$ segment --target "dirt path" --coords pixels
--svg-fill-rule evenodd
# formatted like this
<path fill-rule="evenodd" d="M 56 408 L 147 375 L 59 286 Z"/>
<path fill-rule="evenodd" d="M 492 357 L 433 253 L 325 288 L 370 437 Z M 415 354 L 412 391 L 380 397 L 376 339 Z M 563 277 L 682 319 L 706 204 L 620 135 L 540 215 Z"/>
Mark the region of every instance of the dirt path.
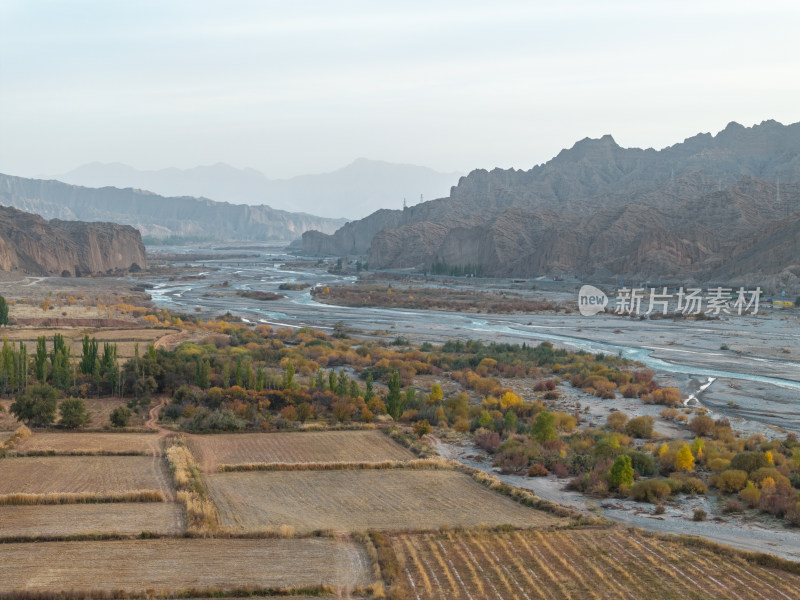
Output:
<path fill-rule="evenodd" d="M 159 400 L 158 404 L 153 407 L 149 410 L 149 418 L 145 423 L 145 427 L 157 431 L 156 438 L 159 439 L 175 433 L 158 425 L 159 413 L 166 405 L 169 400 L 167 396 L 162 396 Z"/>
<path fill-rule="evenodd" d="M 164 349 L 168 351 L 174 350 L 177 346 L 186 341 L 195 340 L 202 336 L 207 335 L 207 332 L 202 332 L 192 331 L 184 329 L 178 332 L 167 334 L 155 341 L 153 345 L 155 349 Z"/>

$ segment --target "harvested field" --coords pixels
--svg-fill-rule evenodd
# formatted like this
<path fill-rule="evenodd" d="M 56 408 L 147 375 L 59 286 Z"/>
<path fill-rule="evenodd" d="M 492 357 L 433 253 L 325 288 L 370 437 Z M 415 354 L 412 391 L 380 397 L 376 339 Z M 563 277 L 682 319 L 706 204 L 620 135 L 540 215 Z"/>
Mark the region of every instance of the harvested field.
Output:
<path fill-rule="evenodd" d="M 731 599 L 770 598 L 792 600 L 799 597 L 800 576 L 775 569 L 760 567 L 734 554 L 729 557 L 705 548 L 692 547 L 676 541 L 667 541 L 631 531 L 616 528 L 605 530 L 590 529 L 562 531 L 474 532 L 456 532 L 428 534 L 388 534 L 388 538 L 399 566 L 397 598 L 437 599 L 518 598 L 533 599 L 674 598 Z"/>
<path fill-rule="evenodd" d="M 96 429 L 109 426 L 110 422 L 110 415 L 113 410 L 118 407 L 127 405 L 128 400 L 116 398 L 101 398 L 97 399 L 85 399 L 87 409 L 91 416 L 91 420 L 87 427 Z M 142 427 L 147 417 L 147 411 L 145 410 L 140 413 L 134 412 L 130 423 L 130 427 Z"/>
<path fill-rule="evenodd" d="M 21 506 L 0 506 L 0 537 L 52 537 L 102 534 L 137 535 L 144 531 L 154 534 L 177 535 L 185 530 L 183 512 L 180 506 L 175 503 L 121 503 L 117 504 L 77 504 Z"/>
<path fill-rule="evenodd" d="M 36 433 L 16 445 L 15 450 L 18 454 L 36 454 L 40 453 L 63 454 L 141 454 L 153 456 L 161 455 L 161 446 L 159 436 L 154 434 L 122 433 Z"/>
<path fill-rule="evenodd" d="M 273 463 L 378 462 L 396 460 L 410 460 L 415 458 L 412 453 L 379 432 L 372 430 L 360 431 L 340 431 L 238 434 L 224 434 L 187 437 L 187 444 L 204 472 L 212 474 L 220 464 Z"/>
<path fill-rule="evenodd" d="M 426 470 L 395 469 L 391 470 L 262 471 L 218 473 L 205 478 L 208 489 L 219 510 L 222 527 L 237 531 L 255 531 L 275 529 L 287 524 L 300 533 L 318 530 L 361 531 L 368 529 L 426 529 L 444 526 L 475 526 L 482 523 L 494 525 L 545 526 L 566 522 L 547 513 L 525 507 L 478 484 L 465 474 L 448 470 Z"/>
<path fill-rule="evenodd" d="M 326 538 L 288 539 L 164 539 L 151 540 L 25 543 L 0 544 L 0 596 L 16 590 L 53 593 L 78 590 L 100 593 L 122 590 L 128 593 L 144 594 L 146 590 L 153 590 L 150 597 L 190 589 L 232 590 L 245 587 L 268 588 L 312 588 L 322 586 L 341 588 L 365 586 L 371 583 L 369 562 L 364 551 L 357 544 Z"/>
<path fill-rule="evenodd" d="M 166 467 L 161 459 L 153 457 L 127 456 L 64 456 L 51 457 L 7 458 L 0 461 L 0 495 L 17 494 L 85 494 L 109 495 L 139 490 L 161 490 L 169 499 L 174 497 Z"/>

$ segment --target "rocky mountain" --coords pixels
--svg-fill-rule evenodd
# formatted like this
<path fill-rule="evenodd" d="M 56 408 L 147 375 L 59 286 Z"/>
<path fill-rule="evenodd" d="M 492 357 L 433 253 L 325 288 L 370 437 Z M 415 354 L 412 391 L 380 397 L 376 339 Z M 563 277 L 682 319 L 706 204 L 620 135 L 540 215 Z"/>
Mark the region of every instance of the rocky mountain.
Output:
<path fill-rule="evenodd" d="M 142 189 L 166 196 L 194 196 L 240 204 L 255 205 L 266 204 L 282 210 L 305 212 L 333 218 L 345 217 L 361 218 L 381 208 L 402 206 L 404 197 L 411 204 L 417 203 L 422 195 L 427 198 L 436 198 L 446 194 L 459 177 L 459 173 L 442 173 L 423 167 L 391 163 L 361 158 L 345 167 L 330 173 L 303 175 L 287 179 L 270 179 L 255 169 L 238 169 L 222 163 L 188 169 L 138 170 L 120 163 L 91 163 L 52 178 L 71 184 L 92 187 L 112 187 Z"/>
<path fill-rule="evenodd" d="M 12 208 L 0 206 L 0 271 L 20 271 L 32 275 L 80 276 L 138 270 L 146 266 L 145 252 L 140 233 L 132 227 L 111 223 L 50 220 Z"/>
<path fill-rule="evenodd" d="M 137 189 L 121 189 L 110 187 L 96 189 L 71 185 L 56 181 L 20 178 L 0 174 L 0 204 L 39 214 L 47 218 L 56 218 L 64 220 L 109 221 L 130 225 L 138 229 L 142 234 L 161 238 L 171 236 L 194 236 L 233 240 L 288 241 L 298 238 L 306 230 L 313 229 L 325 232 L 333 232 L 345 223 L 345 219 L 328 219 L 301 213 L 291 213 L 272 209 L 268 206 L 244 206 L 191 197 L 176 197 L 168 198 Z"/>
<path fill-rule="evenodd" d="M 582 140 L 544 164 L 528 170 L 475 170 L 452 188 L 449 197 L 428 202 L 400 211 L 379 211 L 362 220 L 348 224 L 331 236 L 309 231 L 303 236 L 304 251 L 313 254 L 368 254 L 371 265 L 388 268 L 429 267 L 433 263 L 483 265 L 483 272 L 499 276 L 574 275 L 585 278 L 665 278 L 678 280 L 753 279 L 758 277 L 800 282 L 800 259 L 788 225 L 800 212 L 800 123 L 786 126 L 771 120 L 749 128 L 733 123 L 717 135 L 701 134 L 662 150 L 622 148 L 610 137 Z M 786 243 L 773 249 L 779 235 Z"/>

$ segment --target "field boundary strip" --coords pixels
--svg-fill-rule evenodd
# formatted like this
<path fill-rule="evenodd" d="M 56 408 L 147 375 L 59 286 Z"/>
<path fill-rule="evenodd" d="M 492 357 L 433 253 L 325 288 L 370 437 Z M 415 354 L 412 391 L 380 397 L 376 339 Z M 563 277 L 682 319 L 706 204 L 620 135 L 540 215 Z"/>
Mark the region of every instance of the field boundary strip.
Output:
<path fill-rule="evenodd" d="M 0 506 L 41 505 L 106 503 L 164 502 L 166 503 L 167 499 L 162 490 L 154 490 L 134 490 L 123 492 L 106 494 L 90 492 L 80 493 L 44 493 L 40 494 L 30 493 L 13 493 L 0 495 Z"/>
<path fill-rule="evenodd" d="M 406 461 L 345 462 L 304 462 L 282 463 L 264 463 L 222 464 L 217 466 L 217 472 L 275 471 L 308 470 L 349 470 L 372 469 L 429 469 L 458 470 L 458 465 L 445 459 L 417 459 Z"/>

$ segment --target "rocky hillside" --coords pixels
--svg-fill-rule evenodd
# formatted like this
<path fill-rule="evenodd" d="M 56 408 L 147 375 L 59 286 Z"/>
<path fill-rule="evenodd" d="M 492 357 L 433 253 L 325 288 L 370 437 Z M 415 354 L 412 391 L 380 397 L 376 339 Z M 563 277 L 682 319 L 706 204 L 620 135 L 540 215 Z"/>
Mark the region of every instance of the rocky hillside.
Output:
<path fill-rule="evenodd" d="M 101 222 L 91 223 L 74 221 L 46 220 L 41 217 L 11 208 L 0 206 L 0 271 L 20 271 L 32 275 L 81 276 L 143 269 L 146 265 L 145 249 L 139 232 L 133 227 Z"/>
<path fill-rule="evenodd" d="M 574 275 L 585 278 L 608 279 L 629 278 L 691 280 L 735 279 L 744 282 L 758 278 L 800 283 L 800 258 L 792 249 L 793 236 L 784 226 L 800 208 L 800 124 L 785 126 L 771 120 L 750 128 L 733 123 L 714 137 L 704 133 L 660 151 L 622 148 L 609 135 L 597 140 L 584 139 L 545 164 L 527 170 L 475 170 L 453 187 L 449 196 L 400 211 L 379 211 L 360 221 L 349 223 L 330 237 L 312 231 L 303 236 L 304 248 L 309 253 L 368 254 L 372 265 L 389 268 L 418 267 L 424 269 L 436 262 L 452 265 L 482 265 L 484 273 L 501 276 Z M 779 236 L 785 243 L 773 249 Z"/>
<path fill-rule="evenodd" d="M 289 241 L 298 238 L 305 231 L 311 229 L 332 233 L 345 223 L 344 219 L 328 219 L 305 214 L 275 210 L 267 206 L 244 206 L 191 197 L 168 198 L 137 189 L 99 188 L 87 188 L 49 180 L 28 179 L 0 174 L 0 204 L 39 214 L 47 218 L 56 218 L 64 220 L 109 221 L 133 226 L 143 234 L 161 238 L 171 236 L 195 236 L 234 240 Z"/>

